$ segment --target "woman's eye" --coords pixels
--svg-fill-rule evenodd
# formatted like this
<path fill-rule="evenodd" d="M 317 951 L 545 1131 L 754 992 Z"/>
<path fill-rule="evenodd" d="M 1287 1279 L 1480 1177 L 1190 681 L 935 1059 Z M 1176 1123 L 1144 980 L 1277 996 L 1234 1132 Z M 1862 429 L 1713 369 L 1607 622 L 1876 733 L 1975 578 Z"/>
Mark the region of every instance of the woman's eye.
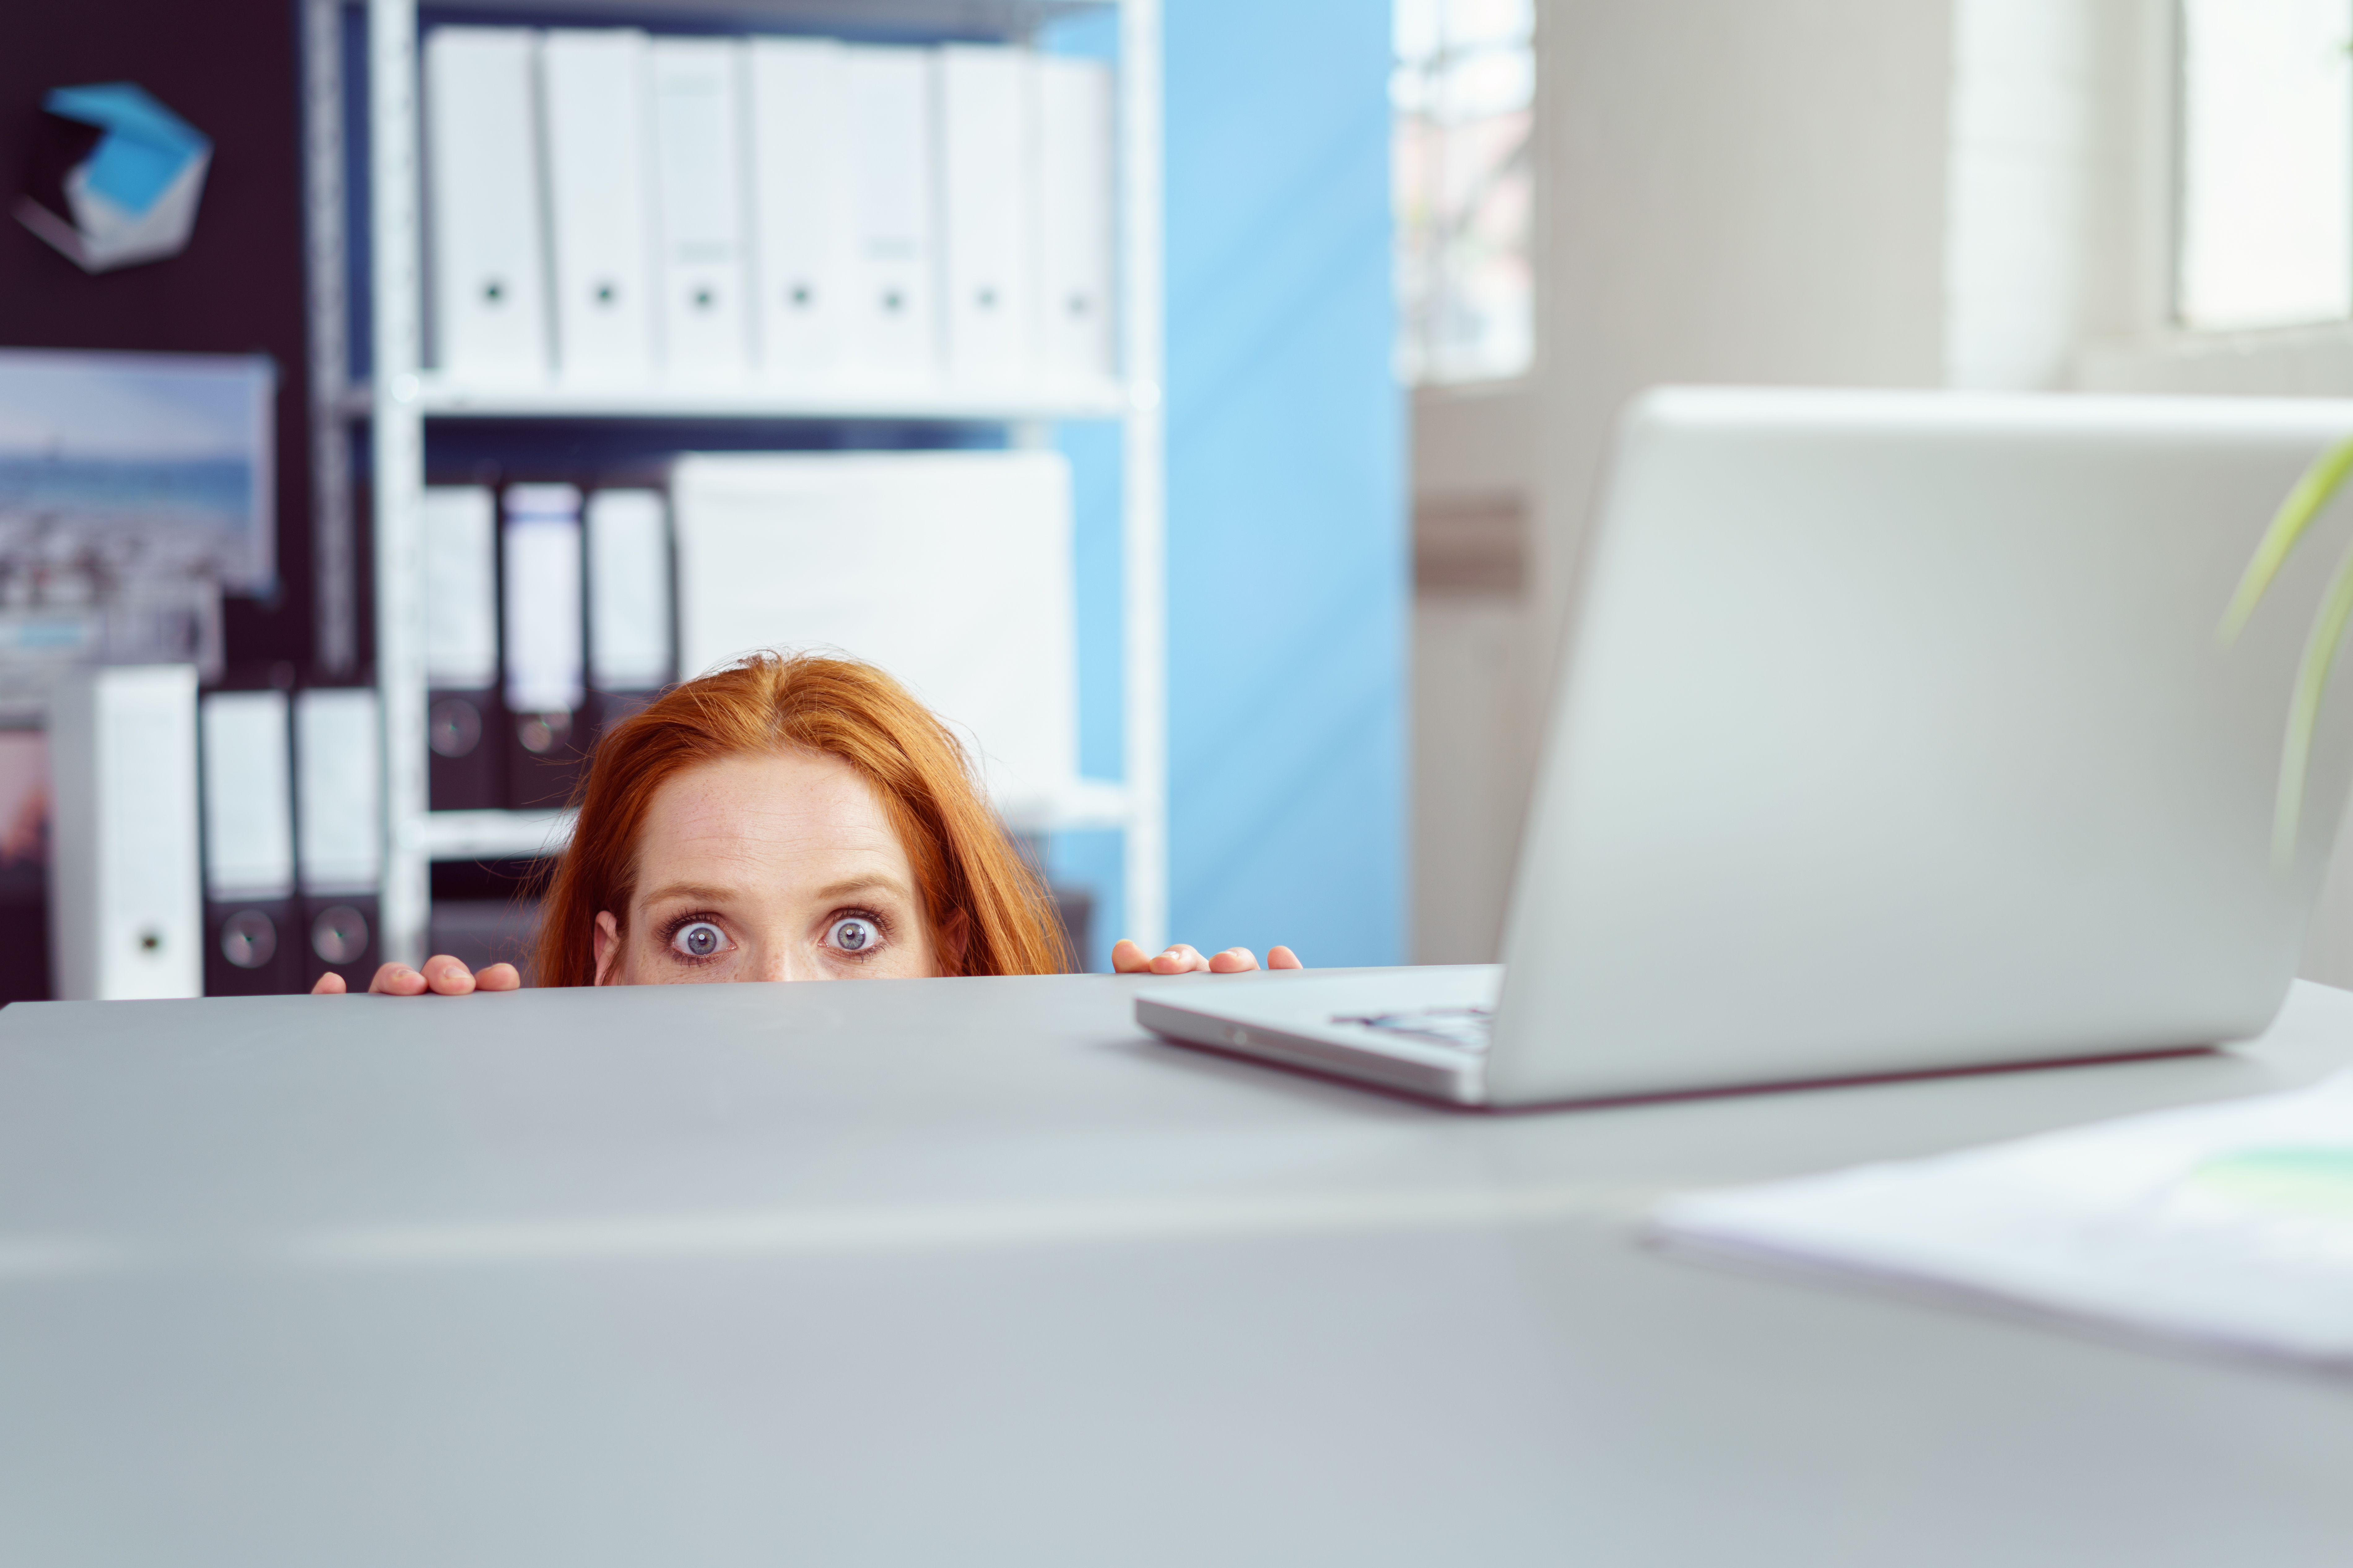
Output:
<path fill-rule="evenodd" d="M 671 944 L 678 952 L 691 958 L 707 958 L 723 950 L 726 943 L 725 936 L 715 924 L 707 921 L 696 921 L 681 927 L 671 938 Z"/>
<path fill-rule="evenodd" d="M 879 945 L 880 932 L 872 921 L 863 917 L 845 917 L 835 921 L 828 929 L 826 939 L 828 944 L 847 953 L 863 953 Z"/>

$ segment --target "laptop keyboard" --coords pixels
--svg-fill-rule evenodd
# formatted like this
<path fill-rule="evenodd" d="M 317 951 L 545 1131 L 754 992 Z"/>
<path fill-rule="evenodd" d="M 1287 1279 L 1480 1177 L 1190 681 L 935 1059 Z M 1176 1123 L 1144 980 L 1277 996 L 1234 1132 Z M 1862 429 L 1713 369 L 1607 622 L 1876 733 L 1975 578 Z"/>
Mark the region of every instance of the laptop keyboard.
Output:
<path fill-rule="evenodd" d="M 1446 1007 L 1360 1016 L 1335 1016 L 1334 1023 L 1356 1025 L 1381 1032 L 1442 1045 L 1465 1053 L 1485 1054 L 1492 1041 L 1493 1010 L 1481 1007 Z"/>

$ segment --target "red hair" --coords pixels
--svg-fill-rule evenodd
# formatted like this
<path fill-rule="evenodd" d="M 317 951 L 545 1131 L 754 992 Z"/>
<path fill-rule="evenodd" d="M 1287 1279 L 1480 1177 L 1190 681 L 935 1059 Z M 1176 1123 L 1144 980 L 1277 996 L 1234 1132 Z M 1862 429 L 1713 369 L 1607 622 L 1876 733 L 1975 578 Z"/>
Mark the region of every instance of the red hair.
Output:
<path fill-rule="evenodd" d="M 795 748 L 839 757 L 871 785 L 908 856 L 942 963 L 951 973 L 973 975 L 1054 973 L 1069 968 L 1068 951 L 1044 883 L 1016 848 L 974 781 L 962 748 L 944 725 L 891 677 L 872 667 L 847 659 L 763 652 L 667 690 L 648 707 L 611 726 L 597 742 L 577 794 L 575 832 L 548 880 L 533 957 L 537 984 L 591 985 L 595 980 L 593 937 L 599 910 L 625 919 L 638 877 L 637 847 L 653 796 L 681 771 L 723 757 Z"/>

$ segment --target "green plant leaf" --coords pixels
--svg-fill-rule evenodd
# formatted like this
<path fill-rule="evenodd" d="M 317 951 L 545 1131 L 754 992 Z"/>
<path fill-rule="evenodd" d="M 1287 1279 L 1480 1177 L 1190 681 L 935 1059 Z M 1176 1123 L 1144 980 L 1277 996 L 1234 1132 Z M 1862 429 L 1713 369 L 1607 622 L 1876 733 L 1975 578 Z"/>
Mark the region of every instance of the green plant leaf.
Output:
<path fill-rule="evenodd" d="M 2226 647 L 2234 642 L 2299 539 L 2353 470 L 2353 436 L 2328 448 L 2307 468 L 2273 518 L 2217 629 L 2218 644 Z"/>
<path fill-rule="evenodd" d="M 2275 863 L 2284 868 L 2291 862 L 2296 843 L 2311 752 L 2329 674 L 2353 617 L 2353 549 L 2349 549 L 2331 578 L 2320 612 L 2313 624 L 2293 691 L 2287 732 L 2284 745 L 2274 822 L 2274 853 Z"/>
<path fill-rule="evenodd" d="M 2349 549 L 2331 578 L 2319 612 L 2310 630 L 2293 690 L 2275 803 L 2274 849 L 2274 863 L 2284 870 L 2293 861 L 2312 750 L 2329 674 L 2353 617 L 2353 549 Z M 2353 471 L 2353 436 L 2327 448 L 2306 469 L 2268 525 L 2215 632 L 2218 645 L 2226 649 L 2235 641 L 2301 537 Z"/>

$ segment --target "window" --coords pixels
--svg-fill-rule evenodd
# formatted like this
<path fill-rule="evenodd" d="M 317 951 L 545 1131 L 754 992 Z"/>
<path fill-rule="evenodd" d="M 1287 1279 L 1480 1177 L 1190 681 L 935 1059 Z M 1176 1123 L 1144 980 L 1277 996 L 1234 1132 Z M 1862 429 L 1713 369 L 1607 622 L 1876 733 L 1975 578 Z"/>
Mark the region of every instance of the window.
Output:
<path fill-rule="evenodd" d="M 1535 0 L 1396 0 L 1393 107 L 1393 181 L 1399 310 L 1398 374 L 1409 385 L 1503 379 L 1525 373 L 1533 358 L 1532 173 Z"/>
<path fill-rule="evenodd" d="M 2181 17 L 2179 221 L 2175 309 L 2184 326 L 2213 330 L 2263 328 L 2345 319 L 2353 312 L 2353 0 L 2182 0 Z"/>

